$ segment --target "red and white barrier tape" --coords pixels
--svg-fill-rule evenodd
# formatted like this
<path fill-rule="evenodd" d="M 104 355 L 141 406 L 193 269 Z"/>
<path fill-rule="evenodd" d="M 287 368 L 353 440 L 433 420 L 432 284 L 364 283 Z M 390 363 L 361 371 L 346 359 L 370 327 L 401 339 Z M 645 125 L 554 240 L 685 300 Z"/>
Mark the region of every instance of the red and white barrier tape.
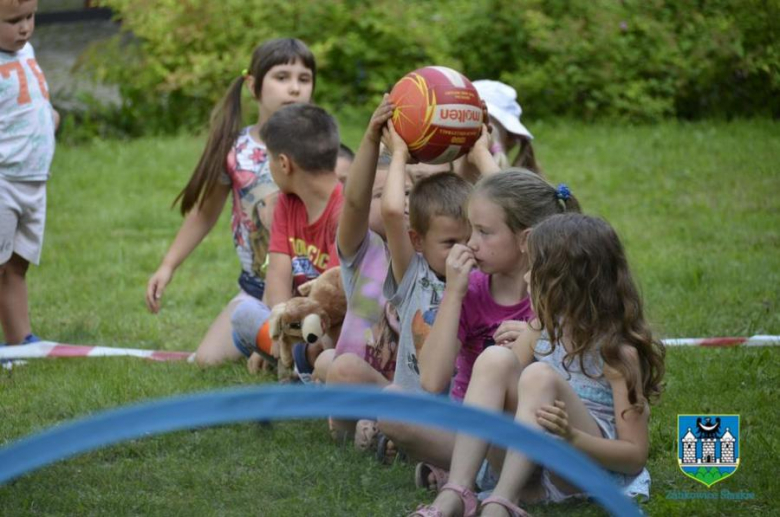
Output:
<path fill-rule="evenodd" d="M 47 341 L 40 341 L 32 344 L 0 347 L 0 360 L 11 360 L 45 358 L 133 356 L 157 361 L 190 360 L 193 354 L 188 352 L 150 350 L 64 344 Z M 758 335 L 750 337 L 692 338 L 670 339 L 661 340 L 666 347 L 688 346 L 717 347 L 754 346 L 780 346 L 780 336 L 768 335 Z"/>
<path fill-rule="evenodd" d="M 780 336 L 770 335 L 756 335 L 751 337 L 730 337 L 708 338 L 693 338 L 667 339 L 661 340 L 666 347 L 678 346 L 724 347 L 745 346 L 776 346 L 780 345 Z"/>
<path fill-rule="evenodd" d="M 31 344 L 0 347 L 0 359 L 26 359 L 56 357 L 95 357 L 130 356 L 149 359 L 157 361 L 188 360 L 192 352 L 161 351 L 138 349 L 118 348 L 98 346 L 88 346 L 63 344 L 47 341 L 41 341 Z"/>

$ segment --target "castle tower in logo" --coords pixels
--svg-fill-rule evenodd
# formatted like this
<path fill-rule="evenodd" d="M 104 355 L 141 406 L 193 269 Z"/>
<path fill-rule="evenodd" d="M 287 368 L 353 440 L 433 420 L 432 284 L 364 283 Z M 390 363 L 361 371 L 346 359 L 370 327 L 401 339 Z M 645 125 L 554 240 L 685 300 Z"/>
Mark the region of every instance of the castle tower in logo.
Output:
<path fill-rule="evenodd" d="M 728 477 L 735 472 L 739 465 L 738 445 L 739 423 L 739 415 L 706 416 L 684 415 L 678 415 L 678 464 L 685 474 L 709 486 Z"/>
<path fill-rule="evenodd" d="M 734 448 L 733 448 L 735 440 L 733 436 L 727 427 L 725 434 L 721 438 L 721 459 L 722 463 L 734 463 Z"/>

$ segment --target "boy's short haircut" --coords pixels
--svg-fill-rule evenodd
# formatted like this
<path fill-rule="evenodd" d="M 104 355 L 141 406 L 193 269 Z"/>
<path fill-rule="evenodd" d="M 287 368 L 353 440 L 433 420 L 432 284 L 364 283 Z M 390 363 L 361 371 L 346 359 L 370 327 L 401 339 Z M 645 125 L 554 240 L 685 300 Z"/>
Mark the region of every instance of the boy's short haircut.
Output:
<path fill-rule="evenodd" d="M 330 172 L 335 169 L 340 145 L 339 132 L 335 120 L 322 108 L 308 104 L 292 104 L 276 111 L 260 130 L 260 135 L 269 152 L 276 156 L 284 154 L 303 170 L 309 172 Z"/>
<path fill-rule="evenodd" d="M 445 216 L 460 220 L 466 220 L 466 204 L 473 187 L 470 183 L 455 173 L 449 172 L 441 172 L 421 179 L 414 186 L 409 196 L 410 227 L 421 235 L 425 235 L 429 229 L 431 221 L 435 216 Z"/>
<path fill-rule="evenodd" d="M 343 143 L 340 143 L 338 155 L 338 158 L 344 158 L 353 161 L 355 156 L 353 150 Z"/>

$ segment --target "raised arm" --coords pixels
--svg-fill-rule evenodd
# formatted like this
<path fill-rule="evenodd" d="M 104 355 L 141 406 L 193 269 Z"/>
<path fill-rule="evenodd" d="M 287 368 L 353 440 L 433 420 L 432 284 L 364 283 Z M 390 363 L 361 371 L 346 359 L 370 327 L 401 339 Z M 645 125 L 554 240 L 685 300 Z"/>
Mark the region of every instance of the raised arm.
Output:
<path fill-rule="evenodd" d="M 483 124 L 481 135 L 467 155 L 459 159 L 455 163 L 455 172 L 462 177 L 471 183 L 475 183 L 482 177 L 498 172 L 500 169 L 492 155 L 489 148 L 490 144 L 490 135 L 488 127 Z"/>
<path fill-rule="evenodd" d="M 385 94 L 382 101 L 372 116 L 354 160 L 349 169 L 348 176 L 344 192 L 344 202 L 339 222 L 338 239 L 338 245 L 341 252 L 344 256 L 350 257 L 354 256 L 366 235 L 368 228 L 369 212 L 382 132 L 383 127 L 392 115 L 393 107 L 389 100 L 389 96 Z"/>
<path fill-rule="evenodd" d="M 400 284 L 415 253 L 409 234 L 405 216 L 407 207 L 406 196 L 406 164 L 409 159 L 409 152 L 405 142 L 395 131 L 392 124 L 387 124 L 385 131 L 385 140 L 392 153 L 391 159 L 381 203 L 381 211 L 391 257 L 391 267 L 396 284 Z"/>
<path fill-rule="evenodd" d="M 201 205 L 197 204 L 186 216 L 181 227 L 163 259 L 161 264 L 148 282 L 146 293 L 146 302 L 150 312 L 157 313 L 160 309 L 160 301 L 166 287 L 171 280 L 175 271 L 210 231 L 218 220 L 230 191 L 230 186 L 221 184 L 217 184 Z"/>
<path fill-rule="evenodd" d="M 462 345 L 458 337 L 458 333 L 463 300 L 468 290 L 469 274 L 476 264 L 471 250 L 463 245 L 455 244 L 449 253 L 446 264 L 446 288 L 433 325 L 419 353 L 419 361 L 421 385 L 427 392 L 440 393 L 448 387 L 454 372 L 456 359 Z"/>

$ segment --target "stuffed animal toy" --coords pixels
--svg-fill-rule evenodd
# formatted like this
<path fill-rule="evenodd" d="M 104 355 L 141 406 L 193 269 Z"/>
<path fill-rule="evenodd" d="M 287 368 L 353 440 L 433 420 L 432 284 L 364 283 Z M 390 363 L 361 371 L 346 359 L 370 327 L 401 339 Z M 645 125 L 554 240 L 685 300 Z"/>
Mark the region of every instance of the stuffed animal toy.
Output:
<path fill-rule="evenodd" d="M 328 270 L 316 278 L 300 286 L 298 291 L 302 294 L 274 307 L 269 318 L 269 329 L 270 337 L 279 343 L 279 352 L 280 362 L 289 369 L 293 364 L 292 347 L 299 342 L 315 343 L 320 342 L 324 348 L 333 348 L 338 338 L 347 308 L 346 298 L 341 281 L 340 270 L 336 267 Z"/>

